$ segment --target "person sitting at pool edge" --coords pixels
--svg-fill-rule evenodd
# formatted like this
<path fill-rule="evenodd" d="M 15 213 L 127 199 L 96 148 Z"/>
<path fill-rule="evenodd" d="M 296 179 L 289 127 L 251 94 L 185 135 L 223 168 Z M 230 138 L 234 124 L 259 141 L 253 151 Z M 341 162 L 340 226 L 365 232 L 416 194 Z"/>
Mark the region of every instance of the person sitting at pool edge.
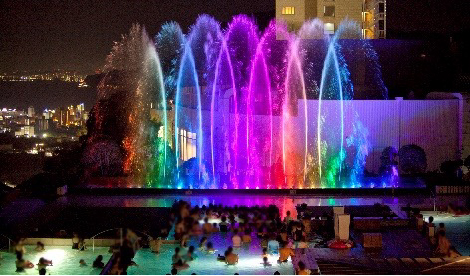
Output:
<path fill-rule="evenodd" d="M 311 271 L 307 269 L 306 270 L 306 265 L 301 261 L 299 261 L 298 264 L 298 270 L 296 272 L 297 275 L 310 275 L 311 273 Z"/>
<path fill-rule="evenodd" d="M 280 256 L 279 257 L 278 262 L 287 262 L 290 255 L 291 258 L 295 256 L 295 254 L 293 250 L 287 246 L 287 243 L 283 243 L 283 245 L 281 249 L 279 251 Z"/>

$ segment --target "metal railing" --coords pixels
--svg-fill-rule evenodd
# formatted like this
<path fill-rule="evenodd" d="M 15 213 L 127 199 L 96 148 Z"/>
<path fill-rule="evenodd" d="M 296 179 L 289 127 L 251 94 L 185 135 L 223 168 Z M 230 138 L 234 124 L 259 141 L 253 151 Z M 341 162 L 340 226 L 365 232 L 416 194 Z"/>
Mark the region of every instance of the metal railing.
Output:
<path fill-rule="evenodd" d="M 1 234 L 0 235 L 1 236 L 7 239 L 8 241 L 8 252 L 10 252 L 12 243 L 14 243 L 12 239 L 5 235 Z"/>
<path fill-rule="evenodd" d="M 120 243 L 122 247 L 123 241 L 123 228 L 112 228 L 100 232 L 96 234 L 90 238 L 92 241 L 92 248 L 94 253 L 95 245 L 95 238 L 99 235 L 104 234 L 102 233 L 108 232 L 114 230 L 119 230 L 120 232 Z M 148 237 L 148 238 L 152 238 L 150 235 L 144 232 L 137 230 L 131 230 L 133 231 L 144 235 Z"/>

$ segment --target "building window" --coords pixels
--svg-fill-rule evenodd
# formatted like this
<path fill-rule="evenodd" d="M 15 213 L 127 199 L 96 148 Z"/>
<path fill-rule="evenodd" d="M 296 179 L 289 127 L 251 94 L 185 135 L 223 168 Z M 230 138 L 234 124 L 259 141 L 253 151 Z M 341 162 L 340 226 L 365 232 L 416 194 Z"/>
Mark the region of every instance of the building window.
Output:
<path fill-rule="evenodd" d="M 295 13 L 295 7 L 283 7 L 282 10 L 282 14 L 285 15 L 294 15 Z"/>
<path fill-rule="evenodd" d="M 335 6 L 329 5 L 331 6 L 324 6 L 324 16 L 327 17 L 334 17 L 335 15 Z"/>
<path fill-rule="evenodd" d="M 187 131 L 183 129 L 177 128 L 177 133 L 179 133 L 180 148 L 179 149 L 179 157 L 182 161 L 186 161 L 194 157 L 197 157 L 197 137 L 196 133 L 194 133 Z"/>
<path fill-rule="evenodd" d="M 383 3 L 379 3 L 378 6 L 378 12 L 380 13 L 384 13 L 385 11 L 385 4 Z"/>
<path fill-rule="evenodd" d="M 325 23 L 324 26 L 324 33 L 327 34 L 334 34 L 335 29 L 334 28 L 334 23 Z"/>
<path fill-rule="evenodd" d="M 380 20 L 378 21 L 379 23 L 379 30 L 384 30 L 385 28 L 384 20 Z"/>

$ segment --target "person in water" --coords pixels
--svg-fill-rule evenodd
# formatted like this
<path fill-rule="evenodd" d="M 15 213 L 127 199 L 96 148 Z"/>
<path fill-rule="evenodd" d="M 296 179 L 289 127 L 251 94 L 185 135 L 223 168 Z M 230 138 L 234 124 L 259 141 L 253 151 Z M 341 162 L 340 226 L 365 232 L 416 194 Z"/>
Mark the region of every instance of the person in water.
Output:
<path fill-rule="evenodd" d="M 174 252 L 176 253 L 172 256 L 172 264 L 174 264 L 178 262 L 181 258 L 180 254 L 179 256 L 180 248 L 178 247 L 176 247 Z"/>
<path fill-rule="evenodd" d="M 262 263 L 265 267 L 270 266 L 271 266 L 273 265 L 269 262 L 267 257 L 263 257 L 263 263 Z"/>
<path fill-rule="evenodd" d="M 103 260 L 103 256 L 102 255 L 98 255 L 96 259 L 94 260 L 93 264 L 93 268 L 103 268 L 104 266 L 104 264 L 102 260 Z"/>
<path fill-rule="evenodd" d="M 294 251 L 290 248 L 288 247 L 287 243 L 283 243 L 283 247 L 279 250 L 279 257 L 278 262 L 287 262 L 289 257 L 291 257 L 291 258 L 296 255 L 295 254 Z"/>
<path fill-rule="evenodd" d="M 17 259 L 15 263 L 16 267 L 16 272 L 23 272 L 28 268 L 32 268 L 35 266 L 29 261 L 25 260 L 22 258 L 18 259 Z"/>
<path fill-rule="evenodd" d="M 47 267 L 48 266 L 52 266 L 52 261 L 50 260 L 44 259 L 46 258 L 41 257 L 38 262 L 37 266 L 39 270 L 44 268 L 45 270 Z"/>
<path fill-rule="evenodd" d="M 176 262 L 178 263 L 173 264 L 173 268 L 177 269 L 178 271 L 187 269 L 189 268 L 189 264 L 183 262 L 182 259 L 180 259 Z"/>
<path fill-rule="evenodd" d="M 199 247 L 200 250 L 204 250 L 207 242 L 207 237 L 204 237 L 200 240 Z"/>
<path fill-rule="evenodd" d="M 209 242 L 207 243 L 206 252 L 210 254 L 214 254 L 216 251 L 213 246 L 212 242 Z"/>
<path fill-rule="evenodd" d="M 298 268 L 296 272 L 298 272 L 295 274 L 300 275 L 310 275 L 311 273 L 312 272 L 308 269 L 306 269 L 306 265 L 301 261 L 299 261 L 298 264 Z"/>
<path fill-rule="evenodd" d="M 232 251 L 227 251 L 225 254 L 225 261 L 227 265 L 234 265 L 238 263 L 239 258 L 237 254 L 233 253 L 233 249 Z"/>
<path fill-rule="evenodd" d="M 268 257 L 267 248 L 263 248 L 262 253 L 263 251 L 262 255 L 263 259 L 265 257 Z"/>
<path fill-rule="evenodd" d="M 183 256 L 183 258 L 185 262 L 192 261 L 197 258 L 197 255 L 193 252 L 195 251 L 195 247 L 194 246 L 190 246 L 186 255 Z"/>
<path fill-rule="evenodd" d="M 87 265 L 87 264 L 84 259 L 80 259 L 79 263 L 80 267 L 88 266 Z"/>
<path fill-rule="evenodd" d="M 45 250 L 45 248 L 44 243 L 43 243 L 39 241 L 38 241 L 36 246 L 35 251 L 41 252 Z"/>

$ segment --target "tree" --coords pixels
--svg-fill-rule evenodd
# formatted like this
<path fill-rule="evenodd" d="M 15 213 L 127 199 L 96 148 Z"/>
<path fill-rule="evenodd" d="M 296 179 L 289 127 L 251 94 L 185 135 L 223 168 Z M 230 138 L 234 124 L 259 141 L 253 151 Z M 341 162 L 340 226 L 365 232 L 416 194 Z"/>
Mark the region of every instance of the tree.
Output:
<path fill-rule="evenodd" d="M 164 78 L 166 97 L 167 100 L 174 99 L 177 83 L 179 68 L 184 49 L 184 36 L 180 27 L 177 22 L 168 22 L 163 24 L 159 32 L 155 37 L 155 47 L 159 56 L 160 61 Z"/>
<path fill-rule="evenodd" d="M 398 152 L 396 148 L 392 146 L 389 146 L 384 149 L 380 158 L 381 162 L 381 167 L 380 165 L 379 171 L 380 175 L 391 175 L 393 172 L 393 168 L 395 167 L 396 168 L 398 164 L 397 160 L 396 162 L 396 157 L 398 156 Z"/>
<path fill-rule="evenodd" d="M 123 166 L 122 161 L 122 155 L 120 147 L 112 140 L 100 140 L 102 141 L 97 141 L 88 145 L 85 149 L 82 161 L 86 168 L 92 169 L 91 174 L 97 174 L 101 176 L 113 176 L 121 174 Z"/>
<path fill-rule="evenodd" d="M 400 148 L 398 153 L 400 160 L 400 168 L 402 172 L 409 174 L 424 173 L 427 167 L 427 160 L 425 151 L 420 147 L 414 144 L 406 145 Z"/>

